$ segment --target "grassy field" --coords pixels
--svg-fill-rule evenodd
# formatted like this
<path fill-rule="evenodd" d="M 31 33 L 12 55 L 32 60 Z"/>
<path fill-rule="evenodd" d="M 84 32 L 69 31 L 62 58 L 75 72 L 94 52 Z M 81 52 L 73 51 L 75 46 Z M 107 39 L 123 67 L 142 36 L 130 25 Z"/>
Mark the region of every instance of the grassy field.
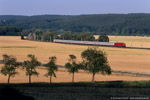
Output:
<path fill-rule="evenodd" d="M 20 40 L 20 37 L 9 37 L 1 36 L 0 39 L 0 59 L 2 59 L 2 55 L 4 54 L 13 55 L 17 57 L 18 61 L 22 61 L 27 60 L 27 54 L 34 54 L 37 56 L 38 60 L 44 63 L 48 62 L 48 58 L 51 56 L 55 56 L 59 59 L 57 59 L 57 64 L 60 65 L 64 65 L 68 60 L 69 56 L 67 55 L 72 54 L 73 54 L 77 56 L 78 61 L 81 61 L 81 52 L 91 46 L 74 45 L 64 44 L 60 44 L 44 42 L 30 41 L 24 40 Z M 109 64 L 113 70 L 120 71 L 136 72 L 141 73 L 145 73 L 150 74 L 150 61 L 149 63 L 150 57 L 150 50 L 134 49 L 117 48 L 107 47 L 99 47 L 99 49 L 103 50 L 107 53 Z M 145 47 L 149 48 L 150 46 L 150 37 L 139 37 L 117 36 L 110 36 L 110 41 L 112 42 L 116 42 L 116 41 L 120 42 L 124 42 L 128 45 L 126 46 L 131 46 L 131 41 L 133 41 L 132 46 L 139 47 L 143 41 L 143 47 Z M 125 76 L 119 75 L 103 76 L 97 73 L 96 77 L 96 81 L 101 81 L 122 80 L 149 80 L 150 78 L 150 77 L 143 77 Z M 71 80 L 71 75 L 68 73 L 63 69 L 58 69 L 61 70 L 57 72 L 57 78 L 54 78 L 53 82 L 70 82 Z M 75 81 L 91 81 L 91 74 L 86 73 L 82 71 L 81 71 L 75 75 Z M 21 70 L 19 70 L 20 74 L 13 78 L 12 78 L 10 82 L 15 83 L 19 82 L 23 83 L 28 81 L 28 77 L 25 76 L 25 72 Z M 39 81 L 45 82 L 49 82 L 49 78 L 46 78 L 44 75 L 46 71 L 44 68 L 39 68 L 37 69 L 40 73 L 39 77 L 33 77 L 33 82 L 41 82 Z M 8 79 L 0 74 L 1 79 L 0 83 L 5 83 Z"/>

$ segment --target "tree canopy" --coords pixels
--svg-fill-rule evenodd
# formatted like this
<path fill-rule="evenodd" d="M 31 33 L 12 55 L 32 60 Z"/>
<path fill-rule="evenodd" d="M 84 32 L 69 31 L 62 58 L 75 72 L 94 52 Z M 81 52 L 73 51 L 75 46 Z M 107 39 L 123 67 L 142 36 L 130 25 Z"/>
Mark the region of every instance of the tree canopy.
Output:
<path fill-rule="evenodd" d="M 3 57 L 4 65 L 1 70 L 1 73 L 6 76 L 7 74 L 8 76 L 8 83 L 9 85 L 10 78 L 15 76 L 15 75 L 19 73 L 16 71 L 16 69 L 19 65 L 19 63 L 17 63 L 17 59 L 15 57 L 7 55 L 8 54 L 4 54 Z"/>
<path fill-rule="evenodd" d="M 109 37 L 106 35 L 100 35 L 98 39 L 99 42 L 109 42 Z"/>
<path fill-rule="evenodd" d="M 36 70 L 35 68 L 41 64 L 37 59 L 35 56 L 36 55 L 28 54 L 27 57 L 31 60 L 24 61 L 24 67 L 26 70 L 26 75 L 29 76 L 29 83 L 31 83 L 31 76 L 34 75 L 38 75 L 39 74 Z"/>
<path fill-rule="evenodd" d="M 77 65 L 76 59 L 76 56 L 74 55 L 69 55 L 69 62 L 66 63 L 65 66 L 68 70 L 69 73 L 72 73 L 72 82 L 74 82 L 74 74 L 76 71 L 77 73 L 80 67 L 78 63 Z"/>
<path fill-rule="evenodd" d="M 0 16 L 0 26 L 4 27 L 11 26 L 21 27 L 24 29 L 51 29 L 55 32 L 60 34 L 65 32 L 66 31 L 71 31 L 74 33 L 76 33 L 89 32 L 93 34 L 97 34 L 102 35 L 102 34 L 109 35 L 150 35 L 150 14 L 138 13 L 140 14 L 101 14 L 85 15 L 69 16 L 55 15 L 51 15 L 31 16 Z M 2 31 L 0 35 L 14 35 L 14 33 L 12 32 L 16 32 L 16 29 L 15 27 L 15 31 L 4 32 L 6 31 L 4 30 Z M 1 31 L 3 29 L 1 28 L 0 28 Z M 17 29 L 17 30 L 21 30 L 19 29 Z"/>
<path fill-rule="evenodd" d="M 96 73 L 107 74 L 109 74 L 107 75 L 111 74 L 111 69 L 109 65 L 108 64 L 107 58 L 105 52 L 101 51 L 103 50 L 99 50 L 96 48 L 88 48 L 87 50 L 83 51 L 81 55 L 83 59 L 83 63 L 85 67 L 85 70 L 93 74 L 92 80 L 94 83 L 94 78 Z"/>
<path fill-rule="evenodd" d="M 0 37 L 1 35 L 4 36 L 19 36 L 21 31 L 24 29 L 22 27 L 14 26 L 0 26 Z"/>
<path fill-rule="evenodd" d="M 95 37 L 90 33 L 84 32 L 83 34 L 83 32 L 79 34 L 71 32 L 72 31 L 67 31 L 65 32 L 59 35 L 61 36 L 57 38 L 59 39 L 70 40 L 74 40 L 87 41 L 94 41 L 95 39 Z"/>
<path fill-rule="evenodd" d="M 56 77 L 56 73 L 55 73 L 58 69 L 56 63 L 56 57 L 55 56 L 49 57 L 49 62 L 48 63 L 44 65 L 47 69 L 48 72 L 44 75 L 48 77 L 49 75 L 50 77 L 50 84 L 52 81 L 52 76 Z"/>

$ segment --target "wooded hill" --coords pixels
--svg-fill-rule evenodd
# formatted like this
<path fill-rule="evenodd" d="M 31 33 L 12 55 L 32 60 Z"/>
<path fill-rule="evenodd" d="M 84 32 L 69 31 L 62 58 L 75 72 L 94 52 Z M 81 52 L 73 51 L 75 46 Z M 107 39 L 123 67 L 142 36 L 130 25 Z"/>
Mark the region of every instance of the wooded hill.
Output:
<path fill-rule="evenodd" d="M 38 28 L 45 29 L 51 29 L 56 32 L 61 33 L 62 33 L 65 31 L 71 31 L 75 33 L 85 32 L 89 32 L 95 34 L 123 35 L 150 35 L 150 14 L 138 13 L 140 14 L 103 14 L 83 15 L 70 16 L 64 15 L 48 15 L 28 16 L 14 16 L 10 15 L 4 16 L 6 15 L 0 16 L 0 26 L 6 26 L 10 25 L 13 26 L 17 26 L 21 27 L 25 29 L 33 29 L 31 28 L 40 29 Z"/>

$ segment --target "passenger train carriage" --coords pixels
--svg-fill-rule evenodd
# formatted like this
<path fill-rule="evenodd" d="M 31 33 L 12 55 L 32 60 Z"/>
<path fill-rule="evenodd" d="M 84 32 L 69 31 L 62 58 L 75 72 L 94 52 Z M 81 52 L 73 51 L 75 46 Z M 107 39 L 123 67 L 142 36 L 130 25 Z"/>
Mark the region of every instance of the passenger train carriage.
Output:
<path fill-rule="evenodd" d="M 123 43 L 118 42 L 120 43 L 116 42 L 104 42 L 90 41 L 85 41 L 71 40 L 64 40 L 58 39 L 54 39 L 53 42 L 58 43 L 72 44 L 76 44 L 85 45 L 90 45 L 103 46 L 109 46 L 122 47 L 126 47 L 126 45 L 127 44 Z"/>

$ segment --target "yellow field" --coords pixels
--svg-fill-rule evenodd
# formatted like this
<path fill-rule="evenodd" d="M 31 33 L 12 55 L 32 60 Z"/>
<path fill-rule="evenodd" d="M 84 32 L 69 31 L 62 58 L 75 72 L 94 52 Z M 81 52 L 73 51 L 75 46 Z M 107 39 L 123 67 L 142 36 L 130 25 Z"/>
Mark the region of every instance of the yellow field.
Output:
<path fill-rule="evenodd" d="M 57 58 L 57 64 L 62 65 L 64 65 L 67 61 L 69 57 L 68 56 L 69 54 L 73 54 L 77 56 L 78 61 L 81 61 L 81 57 L 80 55 L 82 51 L 88 48 L 88 46 L 74 45 L 64 44 L 60 44 L 44 42 L 29 41 L 25 40 L 20 40 L 20 37 L 9 37 L 1 36 L 0 39 L 0 59 L 2 59 L 2 55 L 4 54 L 13 55 L 18 58 L 17 59 L 18 61 L 22 61 L 27 60 L 27 54 L 34 54 L 37 56 L 38 60 L 44 63 L 48 62 L 48 58 L 51 56 L 56 56 Z M 117 48 L 107 47 L 100 47 L 98 48 L 103 50 L 107 53 L 109 64 L 113 70 L 121 71 L 125 71 L 143 73 L 149 73 L 150 71 L 150 50 L 134 49 Z M 133 41 L 132 45 L 137 47 L 141 47 L 139 43 L 142 43 L 143 40 L 143 47 L 150 47 L 150 37 L 136 37 L 114 36 L 110 36 L 110 41 L 113 42 L 117 42 L 115 41 L 121 42 L 125 42 L 129 47 L 131 44 L 132 39 Z M 96 76 L 96 81 L 121 80 L 149 80 L 150 78 L 146 77 L 141 77 L 121 76 L 112 75 L 110 76 L 103 76 L 99 74 L 97 75 Z M 57 78 L 52 81 L 56 82 L 70 82 L 71 80 L 71 75 L 70 75 L 62 69 L 60 69 L 62 70 L 57 72 Z M 44 75 L 46 71 L 47 70 L 39 68 L 37 69 L 40 73 L 39 77 L 33 77 L 33 81 L 36 82 L 49 82 L 49 78 L 46 78 Z M 19 70 L 20 74 L 13 78 L 12 78 L 11 82 L 15 83 L 18 82 L 27 82 L 29 78 L 25 76 L 25 72 Z M 91 79 L 91 74 L 81 72 L 77 74 L 76 75 L 75 81 L 90 81 Z M 4 82 L 8 81 L 6 77 L 0 74 L 0 82 L 4 83 Z"/>
<path fill-rule="evenodd" d="M 150 37 L 148 37 L 142 36 L 144 37 L 138 36 L 109 36 L 110 42 L 125 42 L 128 48 L 129 47 L 137 47 L 150 48 Z M 98 38 L 98 35 L 95 35 L 95 38 Z"/>

